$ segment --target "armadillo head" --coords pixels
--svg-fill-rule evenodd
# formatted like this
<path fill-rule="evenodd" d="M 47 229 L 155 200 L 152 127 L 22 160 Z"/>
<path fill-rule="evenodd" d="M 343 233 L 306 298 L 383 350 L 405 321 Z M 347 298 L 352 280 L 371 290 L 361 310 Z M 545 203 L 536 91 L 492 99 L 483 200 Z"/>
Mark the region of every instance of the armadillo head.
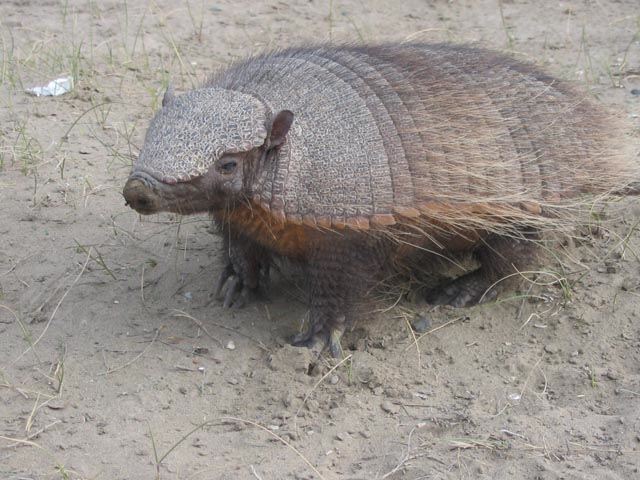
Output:
<path fill-rule="evenodd" d="M 127 204 L 143 215 L 165 211 L 186 214 L 215 210 L 240 197 L 250 195 L 251 182 L 259 165 L 270 151 L 282 144 L 293 119 L 293 113 L 284 110 L 272 118 L 265 104 L 253 96 L 239 92 L 214 87 L 198 89 L 176 97 L 170 88 L 163 98 L 162 107 L 153 118 L 147 131 L 143 148 L 135 164 L 123 191 Z"/>

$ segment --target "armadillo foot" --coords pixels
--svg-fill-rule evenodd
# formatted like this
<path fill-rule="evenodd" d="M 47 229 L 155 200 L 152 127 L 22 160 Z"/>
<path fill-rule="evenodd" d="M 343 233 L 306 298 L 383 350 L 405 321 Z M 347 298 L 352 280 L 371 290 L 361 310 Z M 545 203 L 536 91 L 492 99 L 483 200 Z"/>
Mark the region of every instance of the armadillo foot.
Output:
<path fill-rule="evenodd" d="M 333 358 L 340 358 L 344 355 L 341 345 L 341 339 L 345 330 L 344 326 L 344 322 L 337 322 L 337 325 L 333 326 L 327 330 L 326 326 L 317 331 L 312 324 L 306 331 L 296 334 L 291 341 L 292 345 L 297 346 L 303 346 L 309 348 L 315 355 L 320 356 L 327 348 Z"/>
<path fill-rule="evenodd" d="M 494 289 L 488 290 L 489 285 L 480 272 L 473 272 L 454 280 L 446 286 L 432 290 L 426 293 L 426 301 L 433 305 L 450 305 L 458 308 L 471 306 L 493 300 L 496 297 L 497 293 Z"/>
<path fill-rule="evenodd" d="M 218 300 L 223 300 L 223 308 L 232 308 L 237 309 L 242 307 L 247 304 L 251 297 L 253 292 L 250 288 L 246 286 L 240 276 L 235 273 L 232 266 L 228 265 L 221 273 L 218 282 L 216 286 L 215 295 Z"/>

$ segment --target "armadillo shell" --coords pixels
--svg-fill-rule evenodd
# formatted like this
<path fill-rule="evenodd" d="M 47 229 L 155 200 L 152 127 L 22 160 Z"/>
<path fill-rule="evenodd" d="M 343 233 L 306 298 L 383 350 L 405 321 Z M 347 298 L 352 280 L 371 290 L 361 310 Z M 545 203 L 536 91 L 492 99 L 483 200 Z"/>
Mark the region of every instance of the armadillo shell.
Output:
<path fill-rule="evenodd" d="M 213 77 L 207 85 L 245 92 L 263 100 L 273 113 L 286 108 L 294 113 L 294 123 L 285 144 L 272 162 L 260 166 L 254 187 L 255 198 L 276 217 L 318 227 L 381 228 L 422 218 L 443 225 L 500 230 L 505 223 L 545 223 L 545 212 L 558 216 L 577 204 L 575 199 L 585 192 L 606 192 L 621 188 L 638 176 L 638 168 L 620 145 L 626 144 L 614 120 L 563 82 L 505 56 L 480 49 L 447 45 L 404 44 L 398 45 L 297 48 L 271 53 L 238 63 Z"/>

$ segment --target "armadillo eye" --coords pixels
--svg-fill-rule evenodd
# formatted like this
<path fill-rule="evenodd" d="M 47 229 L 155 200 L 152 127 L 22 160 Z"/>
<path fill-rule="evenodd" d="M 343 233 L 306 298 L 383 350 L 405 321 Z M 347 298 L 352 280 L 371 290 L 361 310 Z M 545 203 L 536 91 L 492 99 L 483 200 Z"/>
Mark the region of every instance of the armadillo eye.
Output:
<path fill-rule="evenodd" d="M 230 174 L 232 173 L 236 170 L 237 166 L 237 161 L 234 159 L 222 159 L 219 163 L 218 168 L 221 173 L 226 174 Z"/>

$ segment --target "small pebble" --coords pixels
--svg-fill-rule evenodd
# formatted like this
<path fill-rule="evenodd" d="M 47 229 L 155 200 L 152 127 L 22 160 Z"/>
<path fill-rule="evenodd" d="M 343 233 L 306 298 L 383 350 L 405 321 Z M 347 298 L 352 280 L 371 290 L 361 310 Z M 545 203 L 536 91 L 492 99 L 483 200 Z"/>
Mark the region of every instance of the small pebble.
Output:
<path fill-rule="evenodd" d="M 64 401 L 57 399 L 56 399 L 49 401 L 47 404 L 47 408 L 54 410 L 60 410 L 65 409 L 66 405 Z"/>
<path fill-rule="evenodd" d="M 320 407 L 319 403 L 317 400 L 313 399 L 309 399 L 306 403 L 306 408 L 311 412 L 315 412 L 319 411 Z"/>
<path fill-rule="evenodd" d="M 632 291 L 636 288 L 637 284 L 637 282 L 633 277 L 627 276 L 622 280 L 620 284 L 620 288 L 625 291 Z"/>
<path fill-rule="evenodd" d="M 558 347 L 551 345 L 550 346 L 549 344 L 544 346 L 544 351 L 550 354 L 554 354 L 558 352 Z"/>
<path fill-rule="evenodd" d="M 232 378 L 228 380 L 227 380 L 229 384 L 233 385 L 237 385 L 239 382 L 236 378 Z"/>
<path fill-rule="evenodd" d="M 343 432 L 340 432 L 336 434 L 336 438 L 341 441 L 345 441 L 348 437 L 348 435 L 347 434 Z"/>
<path fill-rule="evenodd" d="M 431 319 L 425 314 L 420 314 L 412 321 L 411 325 L 414 331 L 418 333 L 424 333 L 431 328 Z"/>
<path fill-rule="evenodd" d="M 293 396 L 291 392 L 288 392 L 283 396 L 282 401 L 283 405 L 287 408 L 291 407 L 291 406 L 293 403 Z"/>
<path fill-rule="evenodd" d="M 231 350 L 235 350 L 236 347 L 235 344 L 231 339 L 227 344 L 226 347 L 227 349 Z"/>
<path fill-rule="evenodd" d="M 513 393 L 508 395 L 508 399 L 511 401 L 518 402 L 521 400 L 521 395 L 518 393 Z"/>
<path fill-rule="evenodd" d="M 233 429 L 236 431 L 242 431 L 246 429 L 246 424 L 243 422 L 239 421 L 235 421 L 232 425 L 233 425 Z"/>
<path fill-rule="evenodd" d="M 383 410 L 388 413 L 392 414 L 396 414 L 399 410 L 398 406 L 395 405 L 389 401 L 384 401 L 381 405 L 382 410 Z"/>
<path fill-rule="evenodd" d="M 332 375 L 329 380 L 330 384 L 335 385 L 339 382 L 339 377 L 336 375 Z"/>
<path fill-rule="evenodd" d="M 610 371 L 607 371 L 605 375 L 606 377 L 607 378 L 611 380 L 618 380 L 619 378 L 619 376 L 617 372 L 609 370 Z"/>
<path fill-rule="evenodd" d="M 401 396 L 399 390 L 394 387 L 388 387 L 384 389 L 384 394 L 386 397 L 393 398 L 397 398 Z"/>

